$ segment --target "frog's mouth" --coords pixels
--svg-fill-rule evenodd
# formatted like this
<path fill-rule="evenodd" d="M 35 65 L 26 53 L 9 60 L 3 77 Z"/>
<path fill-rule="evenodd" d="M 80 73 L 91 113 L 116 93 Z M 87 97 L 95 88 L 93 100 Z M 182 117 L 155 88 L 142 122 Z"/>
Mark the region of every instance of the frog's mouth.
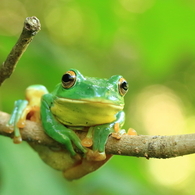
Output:
<path fill-rule="evenodd" d="M 108 106 L 114 108 L 112 109 L 117 109 L 122 110 L 124 106 L 124 104 L 120 104 L 118 105 L 114 104 L 107 100 L 101 101 L 100 99 L 88 100 L 89 99 L 81 100 L 74 99 L 62 98 L 58 98 L 59 104 L 60 102 L 64 104 L 65 103 L 69 103 L 77 105 L 78 103 L 78 105 L 81 104 L 91 104 L 95 106 L 96 105 L 101 105 L 102 103 L 102 106 Z"/>
<path fill-rule="evenodd" d="M 106 100 L 102 101 L 97 99 L 91 100 L 79 100 L 63 98 L 58 98 L 54 100 L 54 103 L 51 109 L 52 112 L 59 121 L 66 125 L 73 126 L 91 126 L 113 122 L 116 118 L 116 114 L 123 109 L 124 105 L 123 104 L 117 105 L 116 105 L 111 102 Z"/>

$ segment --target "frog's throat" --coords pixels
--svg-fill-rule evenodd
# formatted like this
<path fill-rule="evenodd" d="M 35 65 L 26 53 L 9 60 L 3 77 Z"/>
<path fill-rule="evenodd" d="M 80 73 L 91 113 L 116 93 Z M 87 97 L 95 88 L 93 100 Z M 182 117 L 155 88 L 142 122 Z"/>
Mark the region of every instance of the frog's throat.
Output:
<path fill-rule="evenodd" d="M 123 109 L 124 104 L 118 105 L 114 105 L 112 102 L 108 101 L 102 101 L 104 102 L 94 100 L 78 100 L 62 98 L 55 98 L 54 103 L 51 107 L 51 111 L 58 121 L 59 121 L 63 124 L 70 126 L 94 126 L 100 124 L 110 123 L 116 120 L 116 114 Z"/>
<path fill-rule="evenodd" d="M 111 103 L 112 102 L 107 100 L 101 101 L 99 98 L 99 101 L 97 97 L 97 99 L 86 100 L 88 99 L 83 100 L 73 99 L 63 98 L 57 97 L 58 104 L 59 102 L 61 104 L 66 103 L 82 104 L 102 104 L 103 107 L 103 105 L 107 106 L 106 105 L 113 108 L 114 109 L 118 110 L 122 110 L 124 108 L 124 104 L 120 104 L 118 105 Z"/>

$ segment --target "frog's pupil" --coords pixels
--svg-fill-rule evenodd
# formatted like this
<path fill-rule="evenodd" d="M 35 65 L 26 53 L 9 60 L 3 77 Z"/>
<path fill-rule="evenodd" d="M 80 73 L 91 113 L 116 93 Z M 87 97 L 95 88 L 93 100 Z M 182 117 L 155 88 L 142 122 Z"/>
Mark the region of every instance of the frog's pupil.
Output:
<path fill-rule="evenodd" d="M 125 80 L 121 85 L 121 88 L 125 90 L 126 92 L 128 89 L 128 84 Z"/>
<path fill-rule="evenodd" d="M 67 89 L 71 88 L 74 84 L 76 80 L 75 73 L 73 71 L 69 71 L 63 75 L 62 78 L 62 86 L 66 89 Z"/>
<path fill-rule="evenodd" d="M 64 74 L 62 78 L 62 81 L 65 82 L 70 82 L 74 80 L 74 78 L 69 74 Z"/>

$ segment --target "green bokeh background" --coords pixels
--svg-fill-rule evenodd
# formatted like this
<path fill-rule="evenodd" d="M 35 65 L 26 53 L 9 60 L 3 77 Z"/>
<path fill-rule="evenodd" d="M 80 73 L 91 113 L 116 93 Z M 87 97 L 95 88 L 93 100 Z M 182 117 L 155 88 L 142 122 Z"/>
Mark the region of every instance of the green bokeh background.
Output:
<path fill-rule="evenodd" d="M 41 20 L 42 29 L 37 35 L 19 62 L 14 74 L 1 86 L 0 97 L 0 104 L 1 110 L 10 113 L 13 107 L 13 102 L 17 99 L 24 98 L 24 92 L 26 87 L 32 84 L 44 84 L 50 92 L 60 80 L 62 74 L 70 68 L 76 68 L 83 74 L 87 76 L 106 77 L 116 74 L 121 74 L 128 80 L 130 88 L 126 98 L 126 105 L 125 109 L 127 116 L 125 128 L 132 127 L 136 129 L 139 134 L 170 134 L 189 133 L 194 131 L 195 125 L 195 22 L 195 0 L 172 0 L 168 1 L 156 0 L 108 0 L 104 1 L 100 0 L 89 1 L 85 0 L 33 0 L 0 0 L 0 61 L 3 62 L 20 34 L 24 19 L 29 16 L 36 16 Z M 16 194 L 25 195 L 37 194 L 48 195 L 58 194 L 83 195 L 110 195 L 175 194 L 194 194 L 195 169 L 193 165 L 195 161 L 194 156 L 177 158 L 172 161 L 116 156 L 99 170 L 77 181 L 69 182 L 64 179 L 61 173 L 52 169 L 43 163 L 35 152 L 25 143 L 14 145 L 10 138 L 0 137 L 0 195 L 12 195 Z M 151 131 L 147 124 L 146 116 L 150 118 L 163 113 L 161 108 L 149 113 L 147 105 L 155 106 L 154 101 L 147 103 L 147 98 L 153 97 L 158 92 L 160 98 L 164 97 L 163 102 L 169 102 L 168 114 L 173 108 L 180 111 L 175 112 L 175 123 L 179 123 L 178 113 L 182 113 L 181 117 L 185 124 L 182 131 L 165 132 Z M 167 169 L 167 174 L 161 173 Z M 177 130 L 176 126 L 170 127 Z"/>

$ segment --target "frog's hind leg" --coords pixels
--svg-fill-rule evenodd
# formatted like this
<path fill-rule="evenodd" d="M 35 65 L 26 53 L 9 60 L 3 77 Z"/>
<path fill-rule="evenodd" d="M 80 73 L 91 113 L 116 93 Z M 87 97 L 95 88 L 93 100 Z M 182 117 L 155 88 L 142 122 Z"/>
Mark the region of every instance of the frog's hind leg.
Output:
<path fill-rule="evenodd" d="M 63 172 L 63 174 L 66 179 L 71 181 L 72 180 L 78 179 L 86 175 L 91 172 L 95 171 L 96 170 L 109 160 L 112 155 L 107 155 L 106 159 L 101 161 L 90 161 L 85 158 L 81 159 L 83 160 L 78 163 L 80 164 L 77 164 L 73 167 Z"/>
<path fill-rule="evenodd" d="M 21 122 L 20 120 L 26 107 L 27 107 L 28 101 L 26 100 L 18 100 L 16 101 L 15 102 L 14 109 L 9 120 L 7 124 L 7 127 L 9 127 L 8 133 L 10 133 L 14 132 L 14 137 L 13 139 L 14 143 L 20 143 L 22 140 L 19 128 L 18 123 Z"/>

